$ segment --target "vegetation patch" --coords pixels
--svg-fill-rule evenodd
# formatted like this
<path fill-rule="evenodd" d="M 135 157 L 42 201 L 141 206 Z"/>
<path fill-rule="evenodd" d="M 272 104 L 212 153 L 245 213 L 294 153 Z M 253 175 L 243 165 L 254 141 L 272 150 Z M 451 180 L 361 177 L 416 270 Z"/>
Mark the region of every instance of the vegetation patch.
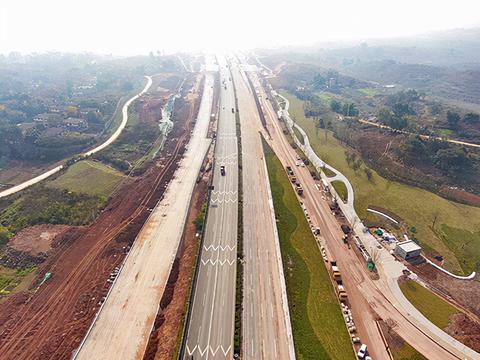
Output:
<path fill-rule="evenodd" d="M 0 297 L 6 295 L 10 294 L 22 281 L 26 276 L 33 272 L 36 268 L 35 266 L 31 266 L 26 268 L 20 269 L 13 269 L 2 266 L 0 266 Z"/>
<path fill-rule="evenodd" d="M 94 155 L 95 158 L 111 165 L 122 171 L 128 172 L 134 168 L 136 163 L 152 150 L 156 141 L 161 134 L 158 124 L 152 122 L 140 121 L 136 113 L 130 113 L 127 125 L 118 139 L 105 149 Z"/>
<path fill-rule="evenodd" d="M 48 184 L 49 187 L 53 187 L 61 190 L 62 189 L 80 193 L 81 192 L 91 195 L 96 195 L 108 197 L 125 177 L 123 174 L 118 171 L 99 162 L 87 160 L 78 162 L 69 167 L 66 172 Z"/>
<path fill-rule="evenodd" d="M 337 300 L 321 255 L 297 199 L 280 162 L 271 149 L 264 143 L 265 153 L 274 204 L 286 283 L 288 300 L 296 354 L 298 359 L 353 359 L 354 356 L 349 338 Z"/>
<path fill-rule="evenodd" d="M 472 232 L 442 224 L 441 224 L 442 238 L 447 246 L 453 251 L 458 259 L 461 259 L 460 264 L 465 270 L 472 269 L 478 273 L 480 270 L 480 231 Z"/>
<path fill-rule="evenodd" d="M 331 184 L 334 188 L 337 193 L 343 202 L 347 202 L 348 198 L 348 192 L 345 184 L 343 181 L 335 180 L 336 181 L 332 181 Z"/>
<path fill-rule="evenodd" d="M 300 132 L 296 127 L 293 127 L 293 130 L 296 137 L 303 146 L 305 142 L 304 143 L 304 138 L 302 134 Z"/>
<path fill-rule="evenodd" d="M 323 166 L 322 171 L 327 177 L 332 177 L 336 176 L 336 173 L 329 169 L 330 168 L 324 167 Z"/>
<path fill-rule="evenodd" d="M 84 225 L 89 223 L 94 220 L 96 216 L 105 204 L 105 198 L 97 195 L 91 195 L 53 188 L 41 184 L 26 190 L 0 213 L 0 225 L 6 227 L 12 232 L 17 232 L 25 227 L 40 224 L 53 224 Z"/>
<path fill-rule="evenodd" d="M 440 254 L 445 258 L 445 268 L 460 274 L 470 274 L 475 268 L 470 264 L 475 264 L 480 261 L 480 257 L 471 253 L 472 259 L 465 262 L 460 253 L 455 253 L 440 234 L 442 233 L 441 224 L 472 232 L 478 231 L 480 224 L 480 208 L 461 204 L 447 200 L 431 192 L 397 182 L 388 180 L 371 170 L 370 179 L 364 170 L 366 165 L 362 164 L 356 170 L 348 163 L 346 151 L 348 147 L 335 138 L 332 132 L 325 129 L 319 129 L 312 120 L 306 118 L 304 114 L 303 102 L 295 97 L 285 93 L 283 94 L 290 100 L 290 111 L 298 123 L 306 132 L 313 150 L 326 162 L 342 172 L 351 182 L 355 192 L 355 207 L 358 214 L 363 220 L 375 221 L 375 216 L 366 211 L 369 205 L 372 204 L 389 209 L 405 220 L 409 227 L 414 226 L 417 230 L 416 237 L 423 248 L 435 255 Z M 458 239 L 450 236 L 449 241 L 457 243 Z"/>
<path fill-rule="evenodd" d="M 459 310 L 432 292 L 416 282 L 412 280 L 408 280 L 400 285 L 400 288 L 405 296 L 424 316 L 441 329 L 445 329 L 449 324 L 451 315 L 459 313 Z"/>

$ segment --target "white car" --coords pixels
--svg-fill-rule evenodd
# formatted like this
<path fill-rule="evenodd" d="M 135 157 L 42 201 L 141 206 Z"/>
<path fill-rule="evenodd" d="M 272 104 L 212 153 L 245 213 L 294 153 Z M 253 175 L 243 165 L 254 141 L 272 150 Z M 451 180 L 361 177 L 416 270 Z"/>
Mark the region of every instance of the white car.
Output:
<path fill-rule="evenodd" d="M 366 344 L 362 344 L 357 354 L 357 357 L 360 359 L 365 359 L 365 358 L 367 351 L 367 346 Z"/>

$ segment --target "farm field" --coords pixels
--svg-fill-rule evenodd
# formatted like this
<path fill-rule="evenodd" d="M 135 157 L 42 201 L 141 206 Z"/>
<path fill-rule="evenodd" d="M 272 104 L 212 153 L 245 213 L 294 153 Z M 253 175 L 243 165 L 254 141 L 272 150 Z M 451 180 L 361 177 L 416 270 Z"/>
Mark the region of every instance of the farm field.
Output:
<path fill-rule="evenodd" d="M 461 204 L 447 200 L 435 194 L 422 189 L 385 179 L 372 170 L 372 181 L 368 180 L 363 170 L 364 165 L 356 172 L 348 165 L 345 153 L 349 148 L 336 139 L 331 131 L 315 128 L 313 120 L 305 118 L 303 111 L 303 102 L 290 94 L 283 92 L 290 102 L 290 112 L 297 122 L 307 133 L 312 147 L 323 160 L 343 173 L 350 181 L 355 191 L 355 207 L 360 217 L 365 220 L 375 220 L 374 216 L 366 211 L 369 205 L 383 207 L 393 212 L 403 219 L 411 227 L 416 227 L 416 237 L 419 241 L 421 246 L 431 254 L 444 256 L 444 267 L 458 274 L 470 274 L 473 270 L 480 271 L 480 254 L 478 250 L 480 246 L 480 239 L 469 235 L 474 233 L 480 227 L 480 208 Z"/>
<path fill-rule="evenodd" d="M 76 192 L 82 192 L 91 195 L 109 196 L 112 192 L 125 177 L 123 174 L 116 170 L 97 161 L 86 160 L 78 162 L 68 168 L 67 171 L 56 179 L 49 183 L 49 186 Z"/>
<path fill-rule="evenodd" d="M 280 162 L 271 149 L 266 146 L 265 152 L 278 228 L 283 263 L 286 280 L 287 292 L 296 354 L 298 359 L 353 359 L 354 355 L 349 338 L 337 300 L 321 255 L 292 188 Z"/>

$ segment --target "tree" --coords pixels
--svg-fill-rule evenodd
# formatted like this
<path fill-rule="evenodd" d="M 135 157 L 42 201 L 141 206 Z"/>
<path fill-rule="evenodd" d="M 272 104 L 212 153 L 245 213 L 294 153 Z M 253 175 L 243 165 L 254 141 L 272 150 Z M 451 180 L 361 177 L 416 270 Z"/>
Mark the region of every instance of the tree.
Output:
<path fill-rule="evenodd" d="M 470 112 L 472 113 L 468 113 L 464 116 L 463 121 L 471 124 L 479 122 L 480 118 L 480 116 L 478 113 L 474 113 Z"/>
<path fill-rule="evenodd" d="M 317 89 L 321 89 L 325 86 L 326 80 L 324 76 L 323 76 L 319 73 L 317 73 L 314 77 L 312 84 L 313 88 L 319 90 Z"/>
<path fill-rule="evenodd" d="M 448 111 L 447 114 L 447 120 L 451 128 L 457 128 L 460 120 L 460 115 L 457 113 L 452 111 Z"/>
<path fill-rule="evenodd" d="M 132 91 L 134 87 L 133 86 L 132 82 L 128 81 L 125 81 L 122 85 L 122 90 L 127 92 Z"/>
<path fill-rule="evenodd" d="M 357 116 L 359 112 L 354 103 L 344 103 L 342 109 L 342 113 L 346 116 Z"/>
<path fill-rule="evenodd" d="M 405 128 L 407 125 L 407 121 L 405 117 L 400 117 L 398 116 L 390 110 L 386 108 L 383 108 L 379 110 L 378 117 L 381 123 L 382 123 L 394 129 L 398 129 L 399 130 Z"/>
<path fill-rule="evenodd" d="M 360 169 L 360 168 L 363 163 L 364 162 L 360 159 L 358 159 L 358 160 L 352 163 L 352 168 L 355 172 Z"/>
<path fill-rule="evenodd" d="M 101 119 L 101 117 L 99 113 L 95 111 L 89 111 L 87 114 L 86 119 L 87 117 L 87 121 L 90 125 L 95 124 L 99 124 Z"/>
<path fill-rule="evenodd" d="M 451 177 L 455 178 L 464 174 L 469 171 L 472 167 L 472 162 L 465 150 L 461 148 L 455 147 L 449 147 L 451 148 L 442 149 L 438 150 L 434 157 L 434 161 L 437 166 L 447 174 Z"/>
<path fill-rule="evenodd" d="M 364 171 L 367 177 L 368 181 L 372 181 L 373 175 L 373 174 L 370 168 L 366 167 L 365 169 L 364 167 Z"/>
<path fill-rule="evenodd" d="M 341 113 L 342 108 L 342 104 L 337 100 L 336 99 L 332 99 L 330 103 L 330 109 L 336 113 Z"/>

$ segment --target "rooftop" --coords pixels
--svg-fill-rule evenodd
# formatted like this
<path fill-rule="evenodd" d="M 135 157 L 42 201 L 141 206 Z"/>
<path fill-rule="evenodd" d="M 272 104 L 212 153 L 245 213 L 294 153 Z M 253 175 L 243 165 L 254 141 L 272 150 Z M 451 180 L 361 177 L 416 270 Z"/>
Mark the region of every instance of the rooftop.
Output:
<path fill-rule="evenodd" d="M 409 252 L 420 250 L 421 250 L 421 247 L 412 240 L 408 240 L 408 241 L 401 242 L 396 245 L 399 246 L 404 250 L 404 251 Z"/>

